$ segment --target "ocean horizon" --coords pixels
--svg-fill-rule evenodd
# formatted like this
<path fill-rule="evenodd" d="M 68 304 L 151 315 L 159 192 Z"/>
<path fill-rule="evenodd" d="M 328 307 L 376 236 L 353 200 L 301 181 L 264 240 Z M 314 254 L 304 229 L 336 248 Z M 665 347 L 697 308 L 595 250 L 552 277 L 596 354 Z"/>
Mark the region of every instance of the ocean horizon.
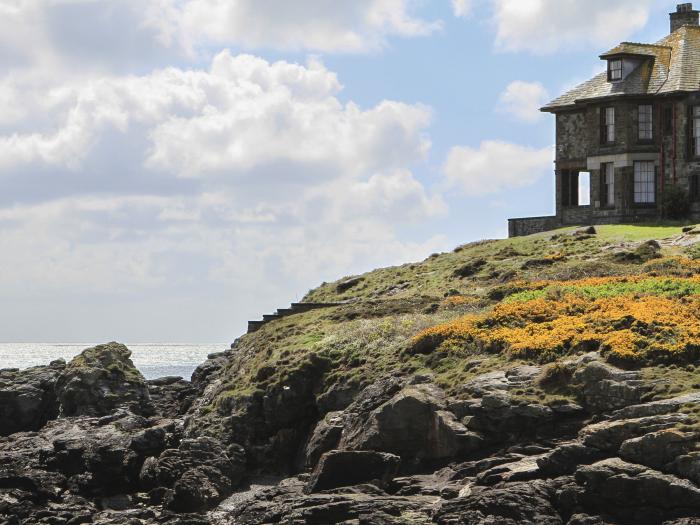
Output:
<path fill-rule="evenodd" d="M 169 376 L 179 376 L 189 381 L 197 366 L 206 360 L 209 354 L 223 351 L 229 348 L 230 344 L 222 343 L 218 344 L 176 343 L 124 343 L 132 352 L 132 361 L 146 379 L 154 379 Z M 14 368 L 23 369 L 47 364 L 57 359 L 63 359 L 69 361 L 84 350 L 101 343 L 0 343 L 0 369 L 10 369 Z"/>

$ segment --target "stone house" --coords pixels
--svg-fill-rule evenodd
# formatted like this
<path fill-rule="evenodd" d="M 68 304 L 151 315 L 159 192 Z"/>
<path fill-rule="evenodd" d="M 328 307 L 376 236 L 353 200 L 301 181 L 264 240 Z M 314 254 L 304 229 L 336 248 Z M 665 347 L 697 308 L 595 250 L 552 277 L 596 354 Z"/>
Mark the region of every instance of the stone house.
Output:
<path fill-rule="evenodd" d="M 678 185 L 690 196 L 692 218 L 700 220 L 700 13 L 690 4 L 680 4 L 671 16 L 671 34 L 654 44 L 624 42 L 599 57 L 607 63 L 607 70 L 549 103 L 541 110 L 555 115 L 556 121 L 556 216 L 509 220 L 510 237 L 525 235 L 571 225 L 630 223 L 660 219 L 659 196 L 669 185 Z"/>

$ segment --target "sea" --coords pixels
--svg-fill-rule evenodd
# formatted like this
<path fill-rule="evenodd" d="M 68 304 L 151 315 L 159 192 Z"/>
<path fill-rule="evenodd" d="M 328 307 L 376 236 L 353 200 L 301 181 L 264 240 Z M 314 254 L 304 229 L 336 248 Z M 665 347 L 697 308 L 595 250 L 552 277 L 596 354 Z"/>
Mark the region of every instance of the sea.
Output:
<path fill-rule="evenodd" d="M 169 376 L 178 376 L 188 380 L 197 366 L 206 360 L 209 354 L 223 351 L 229 348 L 229 344 L 125 344 L 132 352 L 132 360 L 135 366 L 139 369 L 146 379 L 154 379 Z M 61 358 L 68 361 L 86 349 L 96 345 L 88 343 L 0 343 L 0 369 L 17 368 L 22 369 L 35 366 L 48 364 L 52 361 Z"/>

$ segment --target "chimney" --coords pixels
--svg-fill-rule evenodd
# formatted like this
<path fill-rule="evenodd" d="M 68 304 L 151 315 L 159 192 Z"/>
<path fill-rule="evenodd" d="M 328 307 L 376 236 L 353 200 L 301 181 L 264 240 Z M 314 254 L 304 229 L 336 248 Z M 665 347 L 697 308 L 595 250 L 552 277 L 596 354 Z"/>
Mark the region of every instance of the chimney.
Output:
<path fill-rule="evenodd" d="M 670 14 L 671 28 L 672 33 L 684 26 L 700 26 L 700 11 L 694 10 L 692 3 L 678 4 L 676 12 Z"/>

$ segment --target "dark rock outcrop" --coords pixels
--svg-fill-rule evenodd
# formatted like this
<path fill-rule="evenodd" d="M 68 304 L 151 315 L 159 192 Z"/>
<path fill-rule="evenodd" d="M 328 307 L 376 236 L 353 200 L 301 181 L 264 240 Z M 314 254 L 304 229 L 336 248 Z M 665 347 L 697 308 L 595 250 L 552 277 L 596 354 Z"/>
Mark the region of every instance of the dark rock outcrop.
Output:
<path fill-rule="evenodd" d="M 167 449 L 157 457 L 150 457 L 143 464 L 140 474 L 140 480 L 142 488 L 164 496 L 166 506 L 177 511 L 202 511 L 208 509 L 228 496 L 241 480 L 245 471 L 245 453 L 240 447 L 231 446 L 227 452 L 217 440 L 202 437 L 195 439 L 183 439 L 177 449 Z"/>
<path fill-rule="evenodd" d="M 88 349 L 72 360 L 60 374 L 56 383 L 56 392 L 62 416 L 104 416 L 119 407 L 124 407 L 137 414 L 151 415 L 154 410 L 151 404 L 146 381 L 130 360 L 131 352 L 123 345 L 115 342 Z"/>
<path fill-rule="evenodd" d="M 0 435 L 5 436 L 17 432 L 38 430 L 48 421 L 56 417 L 59 409 L 55 391 L 56 380 L 66 366 L 65 362 L 61 360 L 52 363 L 48 366 L 35 367 L 21 371 L 12 369 L 0 370 Z"/>
<path fill-rule="evenodd" d="M 340 443 L 340 449 L 357 450 L 372 450 L 396 454 L 409 461 L 438 460 L 452 458 L 467 454 L 479 448 L 483 440 L 477 433 L 469 431 L 452 413 L 446 410 L 446 398 L 443 392 L 431 383 L 406 386 L 385 401 L 367 412 L 362 404 L 352 405 L 346 410 L 346 422 Z"/>
<path fill-rule="evenodd" d="M 396 455 L 374 452 L 340 451 L 333 451 L 323 455 L 312 475 L 306 488 L 306 492 L 311 493 L 348 486 L 370 483 L 382 488 L 386 488 L 390 481 L 396 476 L 400 463 L 400 458 Z"/>
<path fill-rule="evenodd" d="M 0 525 L 91 523 L 109 525 L 377 524 L 431 524 L 692 525 L 700 513 L 700 454 L 696 426 L 700 393 L 644 403 L 654 385 L 589 355 L 566 361 L 568 400 L 521 395 L 535 390 L 544 370 L 538 366 L 518 366 L 477 376 L 457 389 L 459 397 L 450 397 L 428 376 L 385 377 L 365 387 L 324 383 L 327 358 L 314 354 L 274 384 L 249 394 L 213 399 L 231 386 L 224 380 L 233 368 L 244 366 L 246 357 L 237 349 L 214 355 L 195 372 L 193 384 L 176 377 L 147 381 L 134 369 L 125 346 L 110 344 L 89 349 L 67 365 L 60 362 L 24 371 L 0 371 L 0 414 L 7 436 L 0 438 Z M 260 473 L 279 476 L 269 487 L 254 486 Z M 261 370 L 258 375 L 269 378 L 276 370 Z"/>

